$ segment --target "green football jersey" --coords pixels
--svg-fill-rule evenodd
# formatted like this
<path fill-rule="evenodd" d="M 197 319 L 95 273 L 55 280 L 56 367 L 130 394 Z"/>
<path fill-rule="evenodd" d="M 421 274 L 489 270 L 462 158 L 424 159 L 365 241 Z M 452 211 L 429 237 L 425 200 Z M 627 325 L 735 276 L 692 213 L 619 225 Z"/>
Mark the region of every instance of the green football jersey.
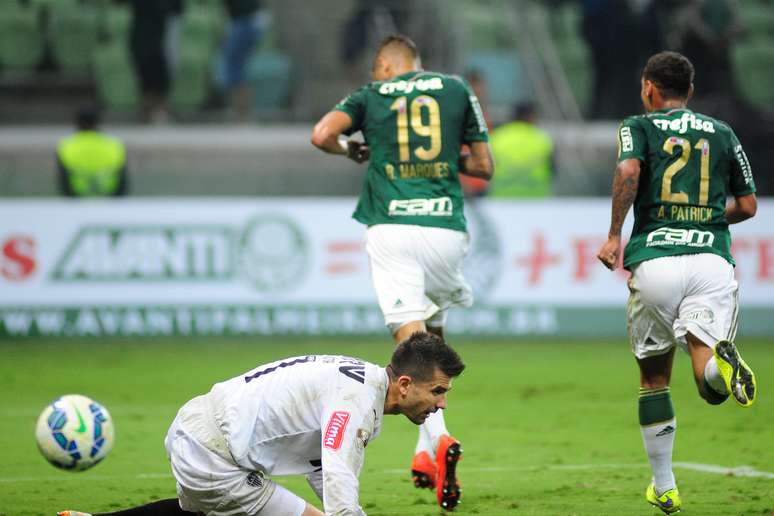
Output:
<path fill-rule="evenodd" d="M 642 162 L 638 189 L 634 204 L 634 228 L 624 253 L 624 266 L 628 268 L 645 260 L 665 256 L 699 253 L 715 253 L 734 264 L 730 251 L 731 240 L 725 215 L 726 200 L 729 195 L 740 196 L 754 193 L 755 189 L 751 168 L 742 147 L 732 129 L 723 122 L 685 108 L 660 110 L 644 115 L 630 117 L 624 120 L 618 131 L 618 161 L 635 158 Z"/>
<path fill-rule="evenodd" d="M 465 81 L 455 76 L 423 71 L 413 71 L 387 81 L 370 83 L 343 99 L 334 109 L 347 113 L 353 119 L 350 133 L 361 131 L 370 151 L 370 160 L 354 218 L 368 226 L 383 223 L 430 226 L 466 231 L 466 224 L 463 212 L 463 197 L 458 174 L 461 143 L 488 140 L 487 127 L 477 99 Z"/>

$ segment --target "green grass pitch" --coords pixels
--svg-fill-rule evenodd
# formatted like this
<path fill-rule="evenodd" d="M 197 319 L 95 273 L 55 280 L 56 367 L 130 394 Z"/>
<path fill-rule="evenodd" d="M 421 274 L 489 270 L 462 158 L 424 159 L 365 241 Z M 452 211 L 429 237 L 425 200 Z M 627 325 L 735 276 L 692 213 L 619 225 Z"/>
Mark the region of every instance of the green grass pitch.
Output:
<path fill-rule="evenodd" d="M 176 495 L 163 446 L 163 437 L 178 408 L 191 397 L 207 391 L 213 383 L 241 373 L 261 363 L 288 356 L 312 353 L 348 354 L 384 364 L 393 346 L 387 338 L 349 338 L 66 340 L 29 340 L 0 342 L 0 515 L 52 515 L 58 510 L 110 511 Z M 449 429 L 462 441 L 465 452 L 459 471 L 464 496 L 455 514 L 616 515 L 660 514 L 645 503 L 643 494 L 650 477 L 637 422 L 638 372 L 626 342 L 482 340 L 451 338 L 469 367 L 454 384 L 446 416 Z M 774 507 L 774 377 L 774 343 L 748 339 L 738 342 L 743 355 L 759 376 L 760 398 L 752 409 L 740 409 L 731 401 L 715 408 L 704 403 L 696 394 L 686 354 L 677 354 L 672 389 L 678 424 L 675 447 L 676 473 L 686 515 L 769 515 Z M 34 441 L 34 426 L 39 413 L 49 400 L 66 393 L 84 393 L 108 406 L 116 427 L 115 447 L 105 462 L 84 473 L 57 471 L 40 457 Z M 370 515 L 439 515 L 433 493 L 414 489 L 408 472 L 416 437 L 417 428 L 402 416 L 386 416 L 382 435 L 368 447 L 361 482 L 361 504 Z M 284 477 L 277 480 L 319 506 L 303 478 Z M 747 467 L 755 476 L 706 471 L 708 466 Z"/>

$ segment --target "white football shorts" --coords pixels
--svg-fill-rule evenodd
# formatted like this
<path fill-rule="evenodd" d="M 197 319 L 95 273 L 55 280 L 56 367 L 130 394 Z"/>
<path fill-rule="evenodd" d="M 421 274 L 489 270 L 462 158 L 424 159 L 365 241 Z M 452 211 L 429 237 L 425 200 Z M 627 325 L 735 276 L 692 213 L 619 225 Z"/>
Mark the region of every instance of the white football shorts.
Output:
<path fill-rule="evenodd" d="M 238 467 L 204 445 L 187 431 L 184 424 L 189 424 L 193 420 L 185 414 L 186 405 L 178 414 L 171 426 L 165 440 L 165 445 L 177 484 L 177 496 L 182 510 L 215 516 L 259 515 L 264 516 L 300 516 L 306 508 L 306 501 L 276 483 L 260 472 L 249 471 Z"/>
<path fill-rule="evenodd" d="M 472 291 L 462 273 L 463 260 L 469 248 L 469 237 L 467 233 L 443 228 L 398 224 L 379 224 L 368 228 L 365 239 L 373 283 L 386 324 L 393 327 L 416 321 L 426 321 L 428 326 L 441 327 L 445 324 L 446 311 L 453 306 L 470 307 L 473 300 Z"/>
<path fill-rule="evenodd" d="M 633 352 L 637 358 L 661 355 L 678 345 L 687 351 L 686 334 L 689 332 L 713 349 L 717 342 L 724 339 L 733 340 L 736 334 L 738 315 L 738 284 L 734 276 L 734 267 L 722 257 L 708 252 L 656 258 L 642 262 L 634 267 L 629 283 L 630 294 L 627 309 L 628 329 Z"/>

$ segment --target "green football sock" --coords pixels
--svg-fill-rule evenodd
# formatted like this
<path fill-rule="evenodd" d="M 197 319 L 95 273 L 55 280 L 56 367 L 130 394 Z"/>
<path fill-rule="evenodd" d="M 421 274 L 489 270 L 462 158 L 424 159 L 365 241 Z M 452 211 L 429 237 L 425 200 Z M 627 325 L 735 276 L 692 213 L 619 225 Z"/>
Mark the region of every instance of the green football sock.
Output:
<path fill-rule="evenodd" d="M 644 444 L 652 470 L 656 491 L 659 495 L 668 490 L 675 488 L 676 484 L 672 470 L 672 457 L 676 423 L 669 387 L 654 389 L 640 389 L 639 400 L 639 420 Z"/>

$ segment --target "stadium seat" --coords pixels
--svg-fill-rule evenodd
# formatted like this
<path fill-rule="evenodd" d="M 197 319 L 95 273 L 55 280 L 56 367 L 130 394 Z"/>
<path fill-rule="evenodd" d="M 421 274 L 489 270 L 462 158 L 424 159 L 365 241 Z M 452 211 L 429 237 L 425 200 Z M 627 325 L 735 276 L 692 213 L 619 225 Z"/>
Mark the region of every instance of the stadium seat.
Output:
<path fill-rule="evenodd" d="M 170 97 L 170 104 L 174 110 L 180 113 L 189 113 L 201 107 L 209 94 L 210 78 L 209 70 L 210 66 L 210 54 L 204 53 L 201 48 L 192 48 L 181 46 L 180 53 L 173 78 L 173 82 Z"/>
<path fill-rule="evenodd" d="M 774 45 L 774 8 L 770 5 L 766 5 L 752 1 L 740 2 L 740 15 L 742 24 L 746 34 L 747 41 L 751 43 L 766 42 L 770 45 Z"/>
<path fill-rule="evenodd" d="M 116 42 L 98 48 L 94 54 L 94 68 L 97 93 L 102 102 L 110 109 L 117 111 L 130 111 L 136 107 L 138 100 L 138 89 L 128 48 L 124 44 Z"/>
<path fill-rule="evenodd" d="M 551 36 L 555 43 L 562 46 L 570 44 L 574 42 L 582 43 L 582 37 L 580 32 L 581 16 L 579 5 L 571 4 L 562 4 L 561 6 L 551 9 L 546 12 L 546 16 L 548 20 L 548 25 Z"/>
<path fill-rule="evenodd" d="M 254 93 L 254 107 L 256 111 L 271 111 L 280 108 L 286 103 L 290 89 L 291 67 L 290 61 L 285 55 L 278 52 L 262 52 L 254 54 L 248 65 L 248 81 Z"/>
<path fill-rule="evenodd" d="M 201 5 L 193 5 L 185 10 L 179 22 L 179 45 L 181 49 L 185 49 L 189 48 L 200 54 L 205 53 L 210 60 L 217 45 L 220 28 L 221 28 L 222 20 L 217 9 Z"/>
<path fill-rule="evenodd" d="M 483 6 L 476 2 L 472 2 L 468 0 L 458 0 L 453 2 L 453 8 L 459 20 L 464 20 L 465 47 L 469 51 L 476 51 L 495 50 L 505 48 L 513 48 L 516 43 L 515 36 L 508 26 L 507 20 L 502 14 L 502 5 L 495 5 Z M 493 5 L 498 2 L 488 2 Z"/>
<path fill-rule="evenodd" d="M 49 20 L 52 54 L 59 67 L 66 71 L 90 71 L 93 63 L 93 53 L 97 45 L 99 37 L 99 13 L 96 8 L 87 4 L 78 5 L 76 9 L 66 4 L 53 4 L 49 10 Z"/>
<path fill-rule="evenodd" d="M 587 113 L 591 98 L 591 87 L 592 79 L 590 57 L 585 43 L 581 41 L 568 40 L 564 45 L 557 45 L 557 55 L 567 77 L 570 88 L 582 113 Z"/>
<path fill-rule="evenodd" d="M 108 5 L 101 11 L 101 25 L 104 33 L 110 41 L 118 41 L 128 45 L 130 27 L 131 25 L 131 13 L 127 8 L 114 5 Z"/>
<path fill-rule="evenodd" d="M 770 109 L 774 106 L 774 89 L 772 85 L 774 81 L 774 48 L 767 43 L 751 43 L 737 46 L 733 53 L 735 73 L 738 85 L 743 95 L 751 102 L 761 107 L 766 107 Z"/>
<path fill-rule="evenodd" d="M 43 54 L 43 39 L 38 22 L 38 10 L 32 6 L 21 6 L 15 2 L 5 2 L 0 12 L 0 64 L 4 69 L 27 70 L 33 69 L 40 61 Z"/>
<path fill-rule="evenodd" d="M 530 96 L 530 87 L 523 71 L 521 60 L 515 51 L 503 50 L 501 51 L 483 51 L 472 54 L 467 58 L 466 70 L 478 70 L 483 76 L 487 85 L 489 105 L 512 105 Z"/>

